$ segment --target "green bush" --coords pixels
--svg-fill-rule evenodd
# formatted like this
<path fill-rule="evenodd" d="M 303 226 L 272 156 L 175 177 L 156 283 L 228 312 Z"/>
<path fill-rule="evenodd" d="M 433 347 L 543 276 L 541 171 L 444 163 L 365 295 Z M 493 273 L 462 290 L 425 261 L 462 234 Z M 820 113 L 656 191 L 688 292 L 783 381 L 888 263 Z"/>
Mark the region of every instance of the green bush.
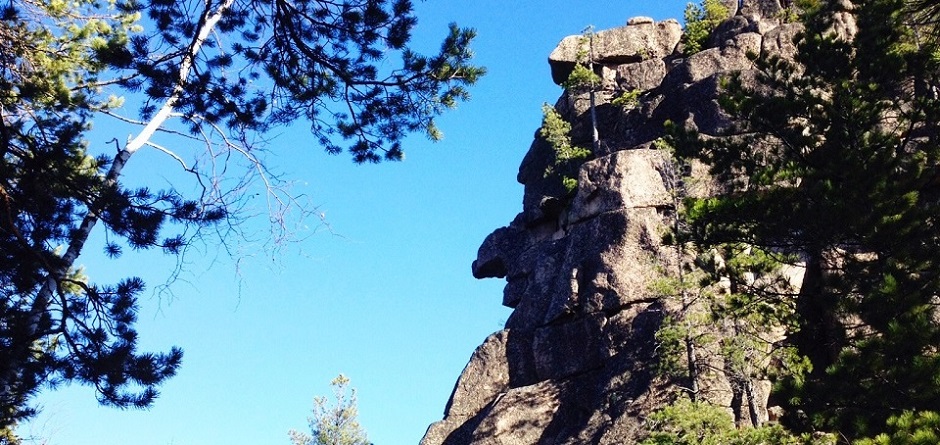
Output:
<path fill-rule="evenodd" d="M 634 108 L 639 105 L 639 97 L 642 92 L 637 89 L 632 89 L 634 90 L 625 91 L 611 102 L 615 106 L 622 108 L 620 109 L 628 110 Z"/>
<path fill-rule="evenodd" d="M 834 436 L 829 434 L 802 435 L 796 436 L 779 425 L 769 425 L 756 428 L 747 428 L 737 429 L 727 409 L 702 402 L 693 402 L 683 397 L 672 404 L 651 414 L 647 420 L 647 424 L 650 431 L 648 436 L 640 445 L 832 445 L 836 443 Z"/>
<path fill-rule="evenodd" d="M 889 433 L 883 433 L 873 438 L 857 440 L 854 445 L 934 445 L 940 443 L 940 414 L 932 411 L 925 411 L 917 412 L 907 411 L 900 415 L 892 417 L 887 421 Z"/>
<path fill-rule="evenodd" d="M 601 78 L 582 63 L 577 63 L 568 78 L 561 85 L 566 89 L 578 91 L 583 90 L 590 90 L 601 84 Z"/>

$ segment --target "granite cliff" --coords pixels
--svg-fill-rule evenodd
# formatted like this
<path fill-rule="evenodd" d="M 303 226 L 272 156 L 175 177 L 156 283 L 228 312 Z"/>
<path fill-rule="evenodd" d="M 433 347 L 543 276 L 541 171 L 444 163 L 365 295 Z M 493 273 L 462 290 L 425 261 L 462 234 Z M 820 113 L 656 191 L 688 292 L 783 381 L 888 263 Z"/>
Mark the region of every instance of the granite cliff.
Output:
<path fill-rule="evenodd" d="M 632 444 L 643 434 L 643 418 L 676 395 L 675 384 L 656 375 L 656 335 L 670 302 L 649 290 L 662 269 L 677 261 L 674 249 L 663 244 L 662 235 L 675 213 L 669 157 L 656 147 L 667 120 L 695 126 L 702 135 L 717 134 L 730 124 L 717 102 L 722 76 L 752 68 L 748 54 L 770 53 L 791 57 L 799 24 L 785 22 L 784 6 L 777 0 L 728 1 L 729 17 L 713 31 L 705 50 L 686 56 L 681 49 L 682 28 L 677 20 L 658 22 L 642 17 L 630 19 L 625 26 L 595 34 L 595 70 L 605 83 L 596 96 L 601 145 L 577 171 L 578 189 L 569 196 L 557 179 L 544 175 L 555 154 L 547 142 L 537 134 L 519 169 L 518 179 L 525 187 L 522 212 L 507 226 L 496 230 L 484 240 L 471 270 L 477 278 L 506 278 L 503 304 L 514 309 L 504 329 L 489 336 L 475 351 L 456 384 L 442 420 L 430 426 L 421 445 Z M 757 382 L 746 391 L 732 377 L 714 371 L 701 391 L 702 397 L 733 412 L 740 423 L 767 420 L 767 382 Z M 592 145 L 588 95 L 565 92 L 554 107 L 573 125 L 574 142 L 586 147 Z M 567 36 L 549 56 L 554 82 L 561 84 L 575 66 L 580 36 Z M 693 165 L 691 175 L 699 178 L 690 194 L 707 194 L 712 185 L 701 167 Z M 639 92 L 636 103 L 626 107 L 610 104 L 620 93 Z M 852 32 L 851 18 L 844 18 L 841 32 Z"/>

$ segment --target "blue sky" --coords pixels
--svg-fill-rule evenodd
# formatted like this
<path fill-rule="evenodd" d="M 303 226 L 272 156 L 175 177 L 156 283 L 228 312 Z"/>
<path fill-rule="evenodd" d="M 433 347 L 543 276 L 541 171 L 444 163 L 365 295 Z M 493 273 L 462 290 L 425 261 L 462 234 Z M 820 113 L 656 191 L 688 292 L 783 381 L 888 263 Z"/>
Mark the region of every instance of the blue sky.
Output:
<path fill-rule="evenodd" d="M 143 350 L 165 350 L 176 344 L 185 350 L 184 363 L 178 375 L 162 387 L 162 395 L 150 411 L 124 411 L 98 407 L 90 387 L 65 387 L 39 397 L 44 412 L 19 432 L 40 438 L 48 445 L 106 445 L 287 444 L 289 428 L 305 430 L 314 395 L 329 395 L 329 381 L 344 372 L 358 391 L 361 422 L 373 442 L 380 445 L 417 444 L 430 423 L 440 419 L 453 385 L 476 346 L 503 325 L 510 311 L 501 306 L 502 280 L 475 281 L 469 271 L 478 247 L 488 233 L 510 222 L 521 209 L 522 186 L 515 181 L 517 169 L 540 123 L 542 102 L 555 102 L 561 89 L 552 83 L 546 57 L 560 40 L 593 24 L 597 30 L 623 25 L 629 17 L 681 18 L 685 1 L 551 1 L 440 0 L 416 2 L 419 24 L 413 44 L 427 53 L 435 50 L 450 21 L 479 30 L 474 50 L 489 73 L 472 89 L 473 99 L 439 121 L 446 138 L 435 144 L 418 135 L 407 142 L 405 162 L 355 166 L 346 156 L 328 157 L 304 132 L 304 125 L 279 131 L 268 163 L 297 183 L 297 191 L 310 195 L 332 228 L 310 226 L 303 241 L 290 247 L 276 258 L 247 251 L 238 265 L 209 245 L 189 256 L 184 273 L 172 286 L 172 295 L 148 293 L 142 296 L 139 327 Z M 106 282 L 129 275 L 142 276 L 152 288 L 166 281 L 174 259 L 128 254 L 118 260 L 97 259 L 101 239 L 80 259 L 94 279 Z M 130 163 L 125 175 L 161 185 L 171 178 L 173 165 L 157 152 L 143 152 Z"/>

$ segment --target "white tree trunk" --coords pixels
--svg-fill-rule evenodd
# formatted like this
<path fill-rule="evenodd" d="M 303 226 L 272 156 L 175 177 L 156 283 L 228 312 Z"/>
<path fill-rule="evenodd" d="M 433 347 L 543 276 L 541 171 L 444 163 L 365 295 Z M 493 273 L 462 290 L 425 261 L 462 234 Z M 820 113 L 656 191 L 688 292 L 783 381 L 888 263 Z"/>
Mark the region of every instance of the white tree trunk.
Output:
<path fill-rule="evenodd" d="M 123 149 L 116 154 L 106 177 L 106 184 L 110 186 L 117 183 L 125 166 L 133 154 L 146 144 L 156 131 L 162 127 L 173 111 L 183 91 L 196 59 L 204 44 L 219 21 L 235 0 L 225 0 L 214 10 L 205 9 L 200 21 L 202 24 L 190 44 L 181 61 L 176 81 L 177 85 L 158 112 L 135 137 L 129 140 Z M 89 207 L 86 215 L 70 242 L 60 267 L 50 271 L 46 277 L 31 306 L 28 336 L 36 338 L 42 335 L 39 331 L 41 319 L 59 286 L 59 282 L 65 278 L 79 256 L 91 232 L 100 219 L 99 211 L 100 203 L 92 203 Z M 7 371 L 0 389 L 0 394 L 6 396 L 12 391 L 10 383 L 20 380 L 22 365 L 17 363 L 6 363 L 5 367 Z"/>
<path fill-rule="evenodd" d="M 594 84 L 594 57 L 593 42 L 594 34 L 592 29 L 589 39 L 589 69 L 592 74 L 591 78 L 590 97 L 590 111 L 592 126 L 592 145 L 595 156 L 599 155 L 600 151 L 600 147 L 598 125 L 595 107 L 595 91 L 596 87 Z"/>

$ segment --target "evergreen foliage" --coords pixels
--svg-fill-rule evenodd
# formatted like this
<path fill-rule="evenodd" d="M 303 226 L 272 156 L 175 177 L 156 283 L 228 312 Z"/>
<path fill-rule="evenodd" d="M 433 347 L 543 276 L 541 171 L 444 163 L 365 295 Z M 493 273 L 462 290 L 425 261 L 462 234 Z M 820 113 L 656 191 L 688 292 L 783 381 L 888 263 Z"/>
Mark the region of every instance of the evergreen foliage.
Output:
<path fill-rule="evenodd" d="M 590 156 L 591 150 L 573 145 L 571 141 L 571 126 L 550 104 L 543 104 L 542 110 L 543 114 L 542 125 L 538 134 L 547 141 L 553 150 L 554 158 L 553 165 L 548 166 L 545 172 L 545 176 L 558 175 L 568 193 L 573 192 L 577 186 L 577 179 L 570 176 L 572 172 L 576 172 L 581 163 Z"/>
<path fill-rule="evenodd" d="M 146 286 L 134 276 L 113 284 L 98 284 L 75 263 L 95 226 L 103 226 L 108 240 L 102 250 L 116 258 L 128 250 L 157 249 L 179 255 L 205 229 L 218 228 L 222 242 L 238 230 L 249 176 L 232 175 L 238 157 L 270 187 L 269 174 L 259 155 L 264 130 L 305 118 L 318 145 L 330 153 L 349 152 L 356 163 L 401 159 L 403 137 L 417 131 L 439 139 L 434 117 L 468 97 L 467 90 L 485 71 L 471 64 L 473 31 L 452 25 L 437 54 L 420 56 L 407 45 L 416 20 L 410 0 L 286 1 L 260 1 L 14 0 L 0 6 L 0 336 L 0 431 L 33 413 L 28 401 L 41 388 L 72 382 L 93 386 L 101 403 L 123 408 L 151 406 L 160 384 L 177 372 L 183 354 L 178 347 L 162 353 L 137 351 L 137 298 Z M 203 190 L 190 197 L 178 189 L 129 188 L 121 180 L 123 166 L 144 146 L 168 153 Z M 125 143 L 115 138 L 112 146 L 92 147 L 84 140 L 93 120 L 106 114 L 142 128 Z M 116 113 L 126 93 L 143 98 L 139 116 L 122 116 Z M 171 146 L 160 146 L 150 139 L 156 131 L 181 135 Z M 274 202 L 296 202 L 269 187 Z M 204 154 L 213 162 L 190 162 Z M 397 68 L 387 59 L 400 55 Z"/>
<path fill-rule="evenodd" d="M 176 238 L 159 239 L 158 233 L 164 218 L 202 224 L 218 219 L 218 213 L 194 213 L 194 204 L 173 193 L 123 189 L 107 181 L 100 172 L 108 167 L 109 159 L 90 157 L 83 139 L 91 112 L 107 108 L 112 101 L 100 101 L 93 86 L 109 64 L 105 57 L 128 42 L 128 36 L 137 30 L 137 12 L 121 11 L 98 15 L 96 5 L 90 1 L 11 3 L 2 10 L 0 65 L 0 151 L 4 160 L 0 172 L 0 356 L 0 429 L 33 413 L 26 402 L 44 384 L 76 380 L 96 387 L 101 402 L 121 407 L 148 405 L 156 395 L 155 386 L 174 374 L 182 356 L 179 348 L 160 354 L 136 352 L 135 297 L 144 287 L 135 277 L 114 285 L 92 286 L 81 272 L 63 261 L 61 246 L 69 244 L 84 213 L 96 211 L 115 235 L 123 236 L 133 248 L 156 246 L 172 249 Z M 53 296 L 40 294 L 48 276 L 58 270 Z M 174 214 L 165 209 L 172 206 L 181 210 Z"/>
<path fill-rule="evenodd" d="M 563 88 L 576 91 L 592 91 L 601 85 L 601 78 L 593 70 L 593 43 L 594 33 L 593 26 L 589 26 L 583 30 L 578 42 L 578 50 L 576 54 L 576 59 L 574 67 L 568 77 L 562 84 Z"/>
<path fill-rule="evenodd" d="M 906 10 L 904 11 L 910 21 L 916 26 L 916 31 L 920 37 L 924 37 L 936 41 L 940 36 L 940 2 L 933 0 L 908 0 L 906 3 Z"/>
<path fill-rule="evenodd" d="M 601 84 L 601 80 L 599 76 L 584 64 L 580 63 L 576 64 L 571 73 L 562 86 L 566 89 L 577 91 L 589 91 Z"/>
<path fill-rule="evenodd" d="M 632 89 L 634 90 L 624 91 L 617 97 L 611 101 L 611 104 L 626 110 L 634 108 L 639 104 L 639 98 L 642 93 L 643 92 L 637 89 Z"/>
<path fill-rule="evenodd" d="M 831 445 L 836 443 L 832 435 L 822 435 L 812 436 L 808 435 L 796 436 L 788 432 L 778 424 L 756 428 L 737 429 L 726 409 L 700 402 L 693 402 L 683 397 L 672 404 L 652 414 L 646 422 L 650 431 L 649 435 L 640 445 L 824 445 Z"/>
<path fill-rule="evenodd" d="M 291 430 L 289 434 L 292 445 L 371 445 L 365 432 L 361 427 L 358 421 L 358 414 L 356 390 L 348 387 L 349 379 L 341 374 L 331 381 L 335 401 L 335 405 L 330 406 L 326 397 L 319 396 L 314 399 L 314 405 L 313 416 L 308 419 L 311 434 Z"/>
<path fill-rule="evenodd" d="M 595 151 L 599 151 L 600 145 L 596 107 L 596 92 L 602 85 L 602 79 L 594 72 L 594 40 L 595 34 L 592 25 L 584 29 L 578 43 L 578 49 L 574 68 L 562 85 L 565 89 L 577 94 L 588 93 L 590 103 L 589 107 L 592 129 L 592 146 Z M 570 185 L 569 190 L 577 185 L 571 180 L 566 180 L 566 187 Z"/>
<path fill-rule="evenodd" d="M 761 425 L 761 408 L 755 401 L 762 397 L 757 393 L 758 382 L 779 374 L 781 366 L 791 374 L 800 375 L 805 372 L 805 363 L 793 349 L 774 341 L 792 319 L 792 309 L 751 297 L 755 295 L 771 295 L 790 290 L 790 284 L 781 272 L 780 260 L 754 247 L 728 244 L 701 250 L 696 244 L 687 218 L 690 211 L 687 205 L 696 202 L 689 198 L 696 181 L 691 176 L 691 165 L 674 157 L 675 148 L 664 138 L 653 143 L 667 158 L 660 172 L 672 201 L 670 212 L 671 226 L 662 239 L 664 243 L 675 248 L 674 267 L 662 271 L 663 276 L 654 282 L 652 294 L 671 299 L 667 304 L 667 316 L 657 333 L 658 369 L 660 374 L 679 382 L 684 394 L 693 402 L 700 402 L 700 389 L 718 372 L 731 383 L 732 397 L 736 415 L 745 410 L 743 404 L 746 399 L 747 422 L 735 417 L 735 424 Z"/>
<path fill-rule="evenodd" d="M 681 218 L 682 204 L 687 195 L 685 165 L 673 156 L 675 150 L 661 139 L 652 144 L 659 147 L 665 159 L 660 171 L 671 201 L 669 212 L 672 224 L 663 236 L 665 244 L 674 246 L 673 267 L 663 268 L 661 278 L 653 282 L 651 291 L 657 296 L 677 300 L 666 304 L 667 312 L 662 325 L 656 334 L 658 357 L 657 367 L 660 374 L 682 382 L 680 386 L 693 403 L 699 400 L 699 380 L 709 373 L 707 359 L 703 359 L 702 349 L 715 341 L 707 311 L 713 300 L 712 289 L 695 275 L 701 275 L 688 260 L 689 254 L 685 225 Z"/>
<path fill-rule="evenodd" d="M 673 132 L 672 141 L 681 155 L 696 157 L 710 165 L 713 173 L 727 185 L 726 191 L 717 197 L 690 202 L 688 214 L 693 239 L 704 249 L 728 245 L 754 246 L 779 262 L 805 268 L 801 289 L 788 292 L 749 289 L 741 302 L 747 306 L 759 301 L 771 317 L 793 320 L 786 344 L 804 357 L 806 372 L 789 373 L 779 384 L 775 396 L 786 408 L 788 425 L 800 431 L 830 430 L 849 440 L 879 433 L 900 410 L 931 411 L 940 407 L 940 355 L 936 349 L 940 336 L 935 300 L 940 290 L 940 269 L 937 264 L 940 239 L 935 217 L 940 190 L 935 186 L 940 148 L 937 143 L 940 113 L 937 48 L 933 42 L 916 39 L 917 26 L 911 27 L 901 0 L 861 0 L 853 3 L 859 31 L 850 42 L 831 32 L 831 17 L 845 6 L 840 2 L 820 2 L 807 8 L 795 63 L 771 57 L 756 60 L 759 87 L 747 87 L 738 76 L 727 82 L 721 105 L 741 124 L 730 135 L 706 140 L 682 131 Z"/>
<path fill-rule="evenodd" d="M 854 442 L 855 445 L 931 445 L 940 443 L 940 414 L 933 411 L 924 411 L 918 412 L 908 411 L 899 415 L 893 416 L 887 420 L 887 433 L 882 433 L 875 437 Z"/>
<path fill-rule="evenodd" d="M 684 12 L 685 28 L 682 40 L 683 45 L 684 43 L 683 51 L 687 56 L 701 51 L 705 48 L 712 31 L 723 21 L 729 18 L 730 10 L 719 0 L 702 0 L 701 4 L 688 3 Z"/>

